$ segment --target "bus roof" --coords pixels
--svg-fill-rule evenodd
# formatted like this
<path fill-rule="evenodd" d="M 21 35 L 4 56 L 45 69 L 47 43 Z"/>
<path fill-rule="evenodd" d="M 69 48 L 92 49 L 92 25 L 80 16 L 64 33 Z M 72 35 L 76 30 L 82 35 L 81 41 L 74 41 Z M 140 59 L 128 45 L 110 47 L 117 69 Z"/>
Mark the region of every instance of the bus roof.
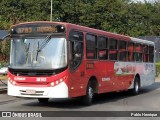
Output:
<path fill-rule="evenodd" d="M 131 37 L 131 40 L 138 43 L 145 44 L 155 45 L 155 43 L 151 41 L 140 39 L 139 38 L 135 38 Z"/>
<path fill-rule="evenodd" d="M 92 28 L 87 27 L 74 24 L 70 23 L 62 22 L 45 21 L 36 21 L 32 22 L 26 22 L 17 24 L 12 26 L 13 27 L 14 27 L 27 24 L 35 24 L 33 23 L 38 24 L 53 24 L 51 23 L 56 24 L 60 24 L 65 26 L 67 30 L 68 29 L 73 29 L 71 28 L 83 31 L 90 33 L 96 34 L 104 36 L 104 35 L 108 37 L 114 37 L 118 39 L 118 38 L 121 39 L 126 40 L 130 40 L 129 36 L 122 35 L 118 34 L 105 31 Z"/>
<path fill-rule="evenodd" d="M 18 24 L 11 26 L 13 27 L 21 25 L 28 24 L 40 23 L 45 24 L 45 23 L 47 24 L 51 23 L 50 24 L 54 23 L 55 24 L 61 24 L 65 26 L 67 30 L 68 28 L 71 29 L 75 29 L 75 28 L 79 30 L 84 31 L 91 33 L 100 35 L 109 37 L 113 37 L 119 39 L 121 39 L 129 41 L 131 40 L 132 41 L 139 43 L 149 44 L 154 45 L 154 42 L 149 41 L 137 38 L 135 38 L 119 34 L 105 31 L 92 28 L 86 27 L 87 26 L 82 26 L 70 23 L 62 22 L 46 21 L 36 21 L 32 22 L 26 22 Z"/>

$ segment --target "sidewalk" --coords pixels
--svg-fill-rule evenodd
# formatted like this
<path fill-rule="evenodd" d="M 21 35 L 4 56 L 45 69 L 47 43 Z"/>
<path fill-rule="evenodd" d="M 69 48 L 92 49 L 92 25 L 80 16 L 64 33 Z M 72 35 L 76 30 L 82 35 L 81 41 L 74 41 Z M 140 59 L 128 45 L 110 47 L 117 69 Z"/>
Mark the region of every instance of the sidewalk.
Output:
<path fill-rule="evenodd" d="M 5 93 L 7 90 L 7 80 L 0 80 L 0 94 Z"/>
<path fill-rule="evenodd" d="M 4 92 L 2 91 L 6 91 L 7 89 L 7 84 L 8 80 L 7 82 L 7 76 L 0 75 L 0 94 Z"/>
<path fill-rule="evenodd" d="M 160 77 L 156 77 L 155 80 L 155 82 L 160 82 Z"/>

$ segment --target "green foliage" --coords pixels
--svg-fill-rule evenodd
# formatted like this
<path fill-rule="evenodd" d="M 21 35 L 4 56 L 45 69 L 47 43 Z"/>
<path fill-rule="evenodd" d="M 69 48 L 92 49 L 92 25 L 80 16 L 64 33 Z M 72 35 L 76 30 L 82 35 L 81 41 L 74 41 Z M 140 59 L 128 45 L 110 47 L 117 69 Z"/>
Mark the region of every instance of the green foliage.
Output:
<path fill-rule="evenodd" d="M 0 64 L 0 68 L 5 67 L 3 66 L 8 66 L 8 63 L 5 61 L 1 61 Z"/>
<path fill-rule="evenodd" d="M 58 0 L 53 0 L 53 21 L 60 21 L 73 23 L 82 25 L 94 28 L 108 31 L 131 36 L 135 37 L 140 36 L 153 35 L 160 36 L 160 3 L 158 0 L 153 3 L 144 2 L 146 3 L 136 2 L 131 2 L 134 0 L 62 0 L 56 1 Z M 8 28 L 12 25 L 20 22 L 33 21 L 37 21 L 50 20 L 50 4 L 51 0 L 14 0 L 1 0 L 0 4 L 1 8 L 0 13 L 0 29 Z"/>
<path fill-rule="evenodd" d="M 160 74 L 160 62 L 156 63 L 156 76 L 157 78 Z"/>
<path fill-rule="evenodd" d="M 5 61 L 8 61 L 9 57 L 10 47 L 10 40 L 8 38 L 5 42 L 3 52 L 2 50 L 3 58 Z"/>
<path fill-rule="evenodd" d="M 70 0 L 66 1 L 65 0 L 65 4 L 61 4 L 61 2 L 59 2 L 59 8 L 61 8 L 61 12 L 59 14 L 63 13 L 64 14 L 60 15 L 58 20 L 66 22 L 69 22 L 86 26 L 98 29 L 104 30 L 121 34 L 123 34 L 136 37 L 138 36 L 153 35 L 159 35 L 159 28 L 158 26 L 160 21 L 159 16 L 156 15 L 159 14 L 159 7 L 156 7 L 160 4 L 156 2 L 154 3 L 137 3 L 131 2 L 127 0 L 91 0 L 93 1 L 87 0 L 78 0 L 76 1 Z"/>
<path fill-rule="evenodd" d="M 132 2 L 135 0 L 53 0 L 53 21 L 57 21 L 68 22 L 98 29 L 103 30 L 120 34 L 128 35 L 133 37 L 144 36 L 160 36 L 160 1 L 158 0 L 154 2 L 150 3 L 146 1 L 145 3 L 137 2 Z M 50 20 L 50 14 L 51 0 L 1 0 L 0 5 L 1 6 L 0 13 L 0 29 L 5 29 L 9 30 L 10 26 L 21 22 L 38 21 L 45 21 Z M 8 46 L 5 51 L 3 51 L 4 56 L 7 56 L 9 50 Z"/>
<path fill-rule="evenodd" d="M 6 63 L 9 59 L 10 45 L 10 40 L 8 39 L 5 40 L 0 42 L 0 63 L 2 59 L 2 62 L 6 61 Z"/>

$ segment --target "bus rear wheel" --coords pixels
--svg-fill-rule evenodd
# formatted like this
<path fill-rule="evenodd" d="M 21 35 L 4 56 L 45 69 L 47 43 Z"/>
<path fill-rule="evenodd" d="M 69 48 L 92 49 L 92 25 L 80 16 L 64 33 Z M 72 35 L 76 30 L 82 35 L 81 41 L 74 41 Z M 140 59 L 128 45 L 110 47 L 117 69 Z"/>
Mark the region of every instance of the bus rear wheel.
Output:
<path fill-rule="evenodd" d="M 137 77 L 135 77 L 134 83 L 134 87 L 135 88 L 131 89 L 132 94 L 135 95 L 139 94 L 140 90 L 140 81 L 139 83 L 140 79 Z"/>
<path fill-rule="evenodd" d="M 91 82 L 89 82 L 89 83 L 86 90 L 86 95 L 82 97 L 82 102 L 83 104 L 88 106 L 92 103 L 93 95 L 94 95 L 94 91 L 91 85 Z"/>
<path fill-rule="evenodd" d="M 38 98 L 39 103 L 48 103 L 49 98 Z"/>

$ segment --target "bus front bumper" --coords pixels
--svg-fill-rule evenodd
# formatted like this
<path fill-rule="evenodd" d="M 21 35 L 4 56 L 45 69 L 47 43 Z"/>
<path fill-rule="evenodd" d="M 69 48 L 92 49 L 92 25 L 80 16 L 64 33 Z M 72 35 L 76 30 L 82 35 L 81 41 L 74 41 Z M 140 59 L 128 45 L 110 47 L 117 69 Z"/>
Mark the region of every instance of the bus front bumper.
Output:
<path fill-rule="evenodd" d="M 30 87 L 20 86 L 16 86 L 12 85 L 8 80 L 8 95 L 13 96 L 21 97 L 36 98 L 66 98 L 70 97 L 68 95 L 68 88 L 66 84 L 64 83 L 66 82 L 63 82 L 56 86 L 52 87 Z"/>

